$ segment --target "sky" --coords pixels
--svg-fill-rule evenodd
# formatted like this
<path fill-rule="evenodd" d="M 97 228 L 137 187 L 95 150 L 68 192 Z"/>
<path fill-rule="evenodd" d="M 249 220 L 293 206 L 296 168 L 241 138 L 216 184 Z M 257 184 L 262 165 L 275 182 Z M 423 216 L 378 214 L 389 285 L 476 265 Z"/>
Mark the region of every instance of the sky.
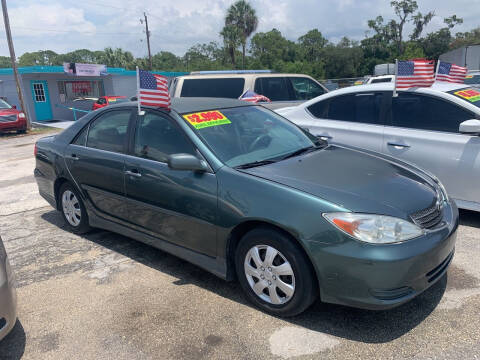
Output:
<path fill-rule="evenodd" d="M 219 34 L 222 28 L 226 10 L 235 0 L 170 0 L 158 1 L 104 0 L 7 0 L 12 33 L 17 57 L 26 52 L 50 49 L 58 53 L 63 53 L 82 48 L 93 50 L 100 50 L 108 46 L 119 47 L 132 52 L 136 57 L 146 56 L 147 50 L 144 27 L 139 20 L 147 13 L 151 37 L 152 54 L 162 51 L 169 51 L 182 56 L 189 47 L 198 43 L 221 41 Z M 277 27 L 287 39 L 295 40 L 309 30 L 317 28 L 331 41 L 336 42 L 344 36 L 357 40 L 364 38 L 367 30 L 367 21 L 381 14 L 386 20 L 395 16 L 388 0 L 250 0 L 250 4 L 256 10 L 259 21 L 258 32 L 267 31 Z M 456 27 L 454 31 L 468 31 L 480 25 L 480 0 L 416 0 L 422 13 L 434 10 L 436 15 L 427 28 L 427 32 L 438 30 L 443 26 L 443 18 L 455 14 L 465 20 L 461 26 Z M 0 55 L 9 56 L 3 24 L 0 26 Z"/>

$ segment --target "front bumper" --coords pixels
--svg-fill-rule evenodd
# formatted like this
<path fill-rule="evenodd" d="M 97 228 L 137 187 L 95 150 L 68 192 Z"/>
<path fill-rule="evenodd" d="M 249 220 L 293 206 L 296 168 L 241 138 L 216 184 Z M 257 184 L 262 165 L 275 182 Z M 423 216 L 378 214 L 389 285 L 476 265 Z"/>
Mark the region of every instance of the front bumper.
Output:
<path fill-rule="evenodd" d="M 14 286 L 13 276 L 11 272 L 7 258 L 6 257 L 2 263 L 0 258 L 0 340 L 2 340 L 12 329 L 15 325 L 16 321 L 16 294 Z"/>
<path fill-rule="evenodd" d="M 346 237 L 341 241 L 336 241 L 335 245 L 323 247 L 315 256 L 320 285 L 320 294 L 322 301 L 373 310 L 379 310 L 391 308 L 402 304 L 410 300 L 431 286 L 445 274 L 453 257 L 458 225 L 458 211 L 456 206 L 453 202 L 445 205 L 442 223 L 422 237 L 396 244 L 382 245 L 373 245 L 354 240 L 345 235 L 335 235 Z"/>

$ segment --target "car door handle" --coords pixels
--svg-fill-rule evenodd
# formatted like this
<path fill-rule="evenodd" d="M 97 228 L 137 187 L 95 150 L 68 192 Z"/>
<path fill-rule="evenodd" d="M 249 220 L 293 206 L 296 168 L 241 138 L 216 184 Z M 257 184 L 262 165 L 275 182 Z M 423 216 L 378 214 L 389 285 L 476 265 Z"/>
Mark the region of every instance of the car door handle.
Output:
<path fill-rule="evenodd" d="M 410 148 L 410 146 L 406 144 L 402 144 L 390 142 L 387 142 L 388 145 L 400 149 L 406 148 Z"/>
<path fill-rule="evenodd" d="M 77 161 L 79 160 L 79 158 L 76 154 L 72 154 L 72 155 L 68 157 L 68 158 L 72 160 Z"/>
<path fill-rule="evenodd" d="M 126 173 L 124 174 L 136 177 L 141 177 L 142 175 L 137 170 L 133 170 L 133 171 L 128 170 L 124 172 Z"/>

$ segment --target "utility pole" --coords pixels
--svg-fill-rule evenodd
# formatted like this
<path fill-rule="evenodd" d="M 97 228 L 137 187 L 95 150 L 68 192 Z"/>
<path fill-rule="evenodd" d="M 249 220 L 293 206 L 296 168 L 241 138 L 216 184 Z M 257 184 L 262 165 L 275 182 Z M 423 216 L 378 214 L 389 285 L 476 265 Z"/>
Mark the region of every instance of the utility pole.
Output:
<path fill-rule="evenodd" d="M 152 70 L 153 69 L 151 53 L 150 42 L 150 33 L 148 27 L 148 21 L 146 13 L 144 11 L 144 19 L 146 28 L 145 33 L 146 31 L 147 44 L 148 50 L 149 62 L 150 70 Z M 143 21 L 141 18 L 140 22 L 143 23 Z"/>
<path fill-rule="evenodd" d="M 9 48 L 10 56 L 12 64 L 12 68 L 13 70 L 16 83 L 18 96 L 22 110 L 25 115 L 27 123 L 27 129 L 29 130 L 31 127 L 31 120 L 26 108 L 23 96 L 22 89 L 19 76 L 18 71 L 16 64 L 16 58 L 12 39 L 9 20 L 7 9 L 6 0 L 1 0 L 5 27 L 6 35 Z"/>

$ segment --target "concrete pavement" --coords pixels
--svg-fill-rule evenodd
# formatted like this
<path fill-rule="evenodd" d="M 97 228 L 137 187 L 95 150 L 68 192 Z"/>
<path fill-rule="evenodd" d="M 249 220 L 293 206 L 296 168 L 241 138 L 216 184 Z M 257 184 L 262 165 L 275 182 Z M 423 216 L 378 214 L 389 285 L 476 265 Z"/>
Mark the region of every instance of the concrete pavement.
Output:
<path fill-rule="evenodd" d="M 480 214 L 463 211 L 455 257 L 446 277 L 413 301 L 391 311 L 373 312 L 317 303 L 304 314 L 289 320 L 272 317 L 250 306 L 246 301 L 237 283 L 228 283 L 180 259 L 120 235 L 98 230 L 83 236 L 74 235 L 66 230 L 61 216 L 38 195 L 33 176 L 33 144 L 37 137 L 0 138 L 0 229 L 18 284 L 18 322 L 13 332 L 0 343 L 0 359 L 269 359 L 478 359 L 480 350 Z"/>

